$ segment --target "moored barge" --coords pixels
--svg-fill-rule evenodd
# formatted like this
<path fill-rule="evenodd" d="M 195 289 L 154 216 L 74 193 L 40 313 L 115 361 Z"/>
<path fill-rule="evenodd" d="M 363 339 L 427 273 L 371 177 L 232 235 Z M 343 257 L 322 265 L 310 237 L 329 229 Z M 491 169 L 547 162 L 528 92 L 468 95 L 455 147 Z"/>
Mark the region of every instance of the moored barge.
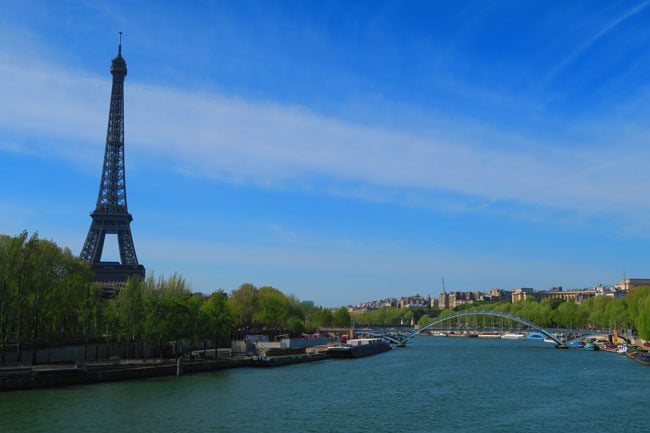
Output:
<path fill-rule="evenodd" d="M 382 338 L 362 338 L 360 339 L 354 339 L 344 340 L 338 345 L 328 347 L 327 353 L 330 357 L 337 358 L 358 358 L 377 354 L 390 350 L 390 344 Z"/>

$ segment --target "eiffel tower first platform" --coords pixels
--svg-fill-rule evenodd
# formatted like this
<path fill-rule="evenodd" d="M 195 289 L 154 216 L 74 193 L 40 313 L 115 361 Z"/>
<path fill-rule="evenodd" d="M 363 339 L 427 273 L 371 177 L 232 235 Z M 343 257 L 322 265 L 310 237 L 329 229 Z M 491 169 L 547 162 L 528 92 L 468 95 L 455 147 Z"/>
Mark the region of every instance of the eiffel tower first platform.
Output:
<path fill-rule="evenodd" d="M 121 53 L 121 32 L 117 55 L 112 61 L 110 70 L 112 75 L 112 88 L 104 160 L 96 207 L 91 214 L 92 222 L 82 249 L 80 257 L 91 264 L 96 280 L 107 295 L 114 294 L 133 276 L 144 278 L 146 268 L 138 263 L 130 226 L 133 219 L 127 208 L 124 149 L 124 80 L 127 73 L 126 63 Z M 101 261 L 106 234 L 116 235 L 119 247 L 120 262 L 105 262 Z"/>

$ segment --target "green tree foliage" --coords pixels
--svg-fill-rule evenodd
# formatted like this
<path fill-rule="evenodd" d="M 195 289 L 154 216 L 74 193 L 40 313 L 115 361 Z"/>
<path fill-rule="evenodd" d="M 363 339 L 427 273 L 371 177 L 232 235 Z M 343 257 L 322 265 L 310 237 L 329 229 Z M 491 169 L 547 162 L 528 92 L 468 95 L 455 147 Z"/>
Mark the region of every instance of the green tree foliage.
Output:
<path fill-rule="evenodd" d="M 648 292 L 650 296 L 650 288 L 646 293 L 643 288 L 633 289 L 628 297 L 621 299 L 617 299 L 607 296 L 599 296 L 590 298 L 579 304 L 573 301 L 565 301 L 554 299 L 545 299 L 540 302 L 532 300 L 511 304 L 509 312 L 545 327 L 555 326 L 565 328 L 588 328 L 609 330 L 614 329 L 623 329 L 638 328 L 638 320 L 641 316 L 639 309 Z"/>
<path fill-rule="evenodd" d="M 629 321 L 636 329 L 640 337 L 646 340 L 650 340 L 650 286 L 643 287 L 638 287 L 631 290 L 629 295 L 624 299 L 627 306 L 627 317 Z"/>
<path fill-rule="evenodd" d="M 410 323 L 412 318 L 416 322 L 418 322 L 422 316 L 427 315 L 430 317 L 437 317 L 441 310 L 435 309 L 425 309 L 421 308 L 415 309 L 402 309 L 395 307 L 384 307 L 381 308 L 369 310 L 362 313 L 357 312 L 353 313 L 353 320 L 358 323 L 373 325 L 388 325 L 404 323 Z"/>
<path fill-rule="evenodd" d="M 270 328 L 281 328 L 287 326 L 290 315 L 290 302 L 289 298 L 276 288 L 270 287 L 260 287 L 257 293 L 258 309 L 253 315 L 253 320 Z"/>
<path fill-rule="evenodd" d="M 365 324 L 382 325 L 414 321 L 423 327 L 435 317 L 443 318 L 455 313 L 450 310 L 382 308 L 351 315 L 345 307 L 332 310 L 302 303 L 294 296 L 287 296 L 278 289 L 267 286 L 259 288 L 249 283 L 243 284 L 229 295 L 221 290 L 206 296 L 192 292 L 185 279 L 177 272 L 167 278 L 150 276 L 145 280 L 131 279 L 115 298 L 103 303 L 99 287 L 92 283 L 93 275 L 88 264 L 73 256 L 69 250 L 59 248 L 55 243 L 24 232 L 17 236 L 0 235 L 0 362 L 4 362 L 4 349 L 10 337 L 18 343 L 19 358 L 23 346 L 79 333 L 89 336 L 103 335 L 125 347 L 129 356 L 137 356 L 136 348 L 155 347 L 160 351 L 171 343 L 177 349 L 180 341 L 227 343 L 233 328 L 286 330 L 295 335 L 329 326 L 349 327 L 352 321 Z M 643 339 L 650 339 L 650 287 L 632 289 L 624 300 L 604 296 L 591 298 L 580 304 L 553 299 L 539 301 L 484 303 L 480 308 L 497 310 L 525 318 L 545 327 L 555 326 L 568 328 L 635 329 Z M 491 317 L 473 319 L 473 324 L 498 325 Z M 475 303 L 460 308 L 477 308 Z"/>
<path fill-rule="evenodd" d="M 286 326 L 290 333 L 294 335 L 298 335 L 304 333 L 305 331 L 305 326 L 304 321 L 300 319 L 301 318 L 294 316 L 292 316 L 288 318 L 287 324 Z"/>
<path fill-rule="evenodd" d="M 220 290 L 211 294 L 207 301 L 200 307 L 201 321 L 201 336 L 207 339 L 212 338 L 219 343 L 224 343 L 228 342 L 229 333 L 234 325 L 234 316 L 228 305 L 226 293 Z"/>
<path fill-rule="evenodd" d="M 257 287 L 250 283 L 246 283 L 241 285 L 238 289 L 232 292 L 229 300 L 229 304 L 235 316 L 237 325 L 244 327 L 248 327 L 252 326 L 254 317 L 259 305 L 259 291 Z"/>
<path fill-rule="evenodd" d="M 303 304 L 294 296 L 289 296 L 274 287 L 266 286 L 258 288 L 250 283 L 245 283 L 231 293 L 228 301 L 235 318 L 235 326 L 244 329 L 271 330 L 285 330 L 293 334 L 300 334 L 306 330 L 312 330 L 326 323 L 333 322 L 332 314 L 328 311 L 321 308 Z"/>
<path fill-rule="evenodd" d="M 578 328 L 589 328 L 609 330 L 618 329 L 629 329 L 636 330 L 641 338 L 650 339 L 650 287 L 639 287 L 631 290 L 626 298 L 618 299 L 607 296 L 593 297 L 579 304 L 573 301 L 564 301 L 560 299 L 544 299 L 540 301 L 533 299 L 516 303 L 504 302 L 464 304 L 453 310 L 410 310 L 391 307 L 372 310 L 361 313 L 353 313 L 354 320 L 359 323 L 376 325 L 400 323 L 401 319 L 407 322 L 412 313 L 420 328 L 436 317 L 443 319 L 454 314 L 458 311 L 476 308 L 493 310 L 511 314 L 531 321 L 543 327 Z M 450 319 L 451 324 L 467 324 L 487 326 L 507 326 L 507 319 L 491 318 L 486 316 L 468 318 Z"/>
<path fill-rule="evenodd" d="M 314 331 L 320 327 L 332 327 L 334 324 L 334 317 L 332 312 L 328 309 L 321 307 L 317 307 L 304 305 L 302 306 L 303 312 L 305 329 L 308 331 Z"/>
<path fill-rule="evenodd" d="M 351 326 L 351 316 L 346 307 L 339 307 L 334 314 L 333 320 L 334 326 L 341 327 L 347 327 Z"/>
<path fill-rule="evenodd" d="M 417 325 L 420 329 L 421 328 L 428 325 L 428 324 L 432 322 L 433 319 L 427 314 L 425 314 L 418 320 Z"/>
<path fill-rule="evenodd" d="M 144 282 L 137 278 L 131 278 L 127 283 L 120 291 L 117 297 L 109 303 L 105 310 L 105 319 L 108 335 L 115 341 L 132 343 L 137 340 L 141 340 L 144 333 L 144 325 L 146 316 L 145 309 L 145 286 Z"/>
<path fill-rule="evenodd" d="M 645 340 L 650 340 L 650 296 L 648 296 L 639 300 L 638 310 L 639 312 L 635 322 L 638 332 L 639 336 Z"/>
<path fill-rule="evenodd" d="M 444 310 L 440 313 L 439 318 L 441 319 L 448 316 L 452 316 L 456 312 L 451 310 L 446 309 L 447 310 Z"/>
<path fill-rule="evenodd" d="M 160 277 L 156 279 L 152 276 L 143 281 L 137 278 L 131 278 L 105 310 L 105 317 L 109 339 L 126 344 L 130 350 L 126 353 L 136 357 L 135 347 L 147 344 L 160 349 L 171 342 L 177 350 L 179 341 L 186 339 L 192 342 L 200 338 L 212 338 L 216 335 L 230 330 L 231 322 L 231 314 L 225 306 L 226 300 L 222 300 L 223 308 L 213 305 L 219 302 L 214 298 L 192 293 L 184 278 L 178 274 L 173 274 L 168 278 Z M 214 318 L 216 310 L 225 317 Z"/>
<path fill-rule="evenodd" d="M 99 292 L 92 284 L 92 274 L 88 265 L 72 255 L 68 249 L 61 249 L 51 241 L 39 239 L 37 233 L 30 236 L 26 231 L 15 237 L 0 235 L 0 351 L 4 354 L 4 348 L 10 334 L 14 334 L 18 344 L 18 356 L 20 360 L 23 344 L 34 343 L 93 328 L 99 326 L 96 319 L 99 301 Z"/>
<path fill-rule="evenodd" d="M 243 328 L 247 331 L 284 330 L 298 336 L 307 330 L 312 331 L 321 326 L 336 324 L 336 316 L 326 309 L 301 304 L 297 298 L 283 294 L 280 290 L 267 286 L 258 288 L 251 284 L 243 284 L 229 296 L 221 290 L 207 296 L 192 293 L 183 278 L 175 273 L 170 279 L 149 277 L 146 281 L 135 279 L 128 282 L 126 286 L 104 311 L 108 334 L 113 341 L 126 345 L 129 356 L 137 355 L 134 348 L 144 345 L 158 348 L 158 352 L 162 353 L 162 348 L 170 344 L 177 350 L 181 341 L 188 341 L 194 345 L 211 341 L 215 344 L 222 343 L 227 344 L 233 328 Z M 349 326 L 349 313 L 342 320 Z"/>

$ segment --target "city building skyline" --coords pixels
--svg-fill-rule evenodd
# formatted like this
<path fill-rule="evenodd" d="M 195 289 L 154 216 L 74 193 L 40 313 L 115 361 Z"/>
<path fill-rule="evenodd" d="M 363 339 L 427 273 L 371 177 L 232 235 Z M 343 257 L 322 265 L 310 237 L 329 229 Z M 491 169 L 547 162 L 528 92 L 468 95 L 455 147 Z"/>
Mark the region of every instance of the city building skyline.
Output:
<path fill-rule="evenodd" d="M 650 286 L 650 279 L 642 279 L 628 278 L 611 285 L 598 284 L 592 287 L 579 289 L 575 288 L 565 289 L 561 287 L 554 287 L 547 289 L 538 289 L 527 287 L 512 288 L 508 289 L 495 288 L 484 291 L 478 290 L 453 290 L 440 292 L 437 297 L 429 295 L 425 296 L 419 294 L 368 300 L 355 305 L 347 304 L 348 309 L 356 311 L 365 311 L 382 308 L 393 307 L 402 309 L 423 308 L 453 309 L 460 306 L 480 302 L 521 302 L 529 300 L 557 299 L 579 303 L 596 296 L 609 296 L 617 299 L 625 297 L 631 289 L 641 286 Z"/>

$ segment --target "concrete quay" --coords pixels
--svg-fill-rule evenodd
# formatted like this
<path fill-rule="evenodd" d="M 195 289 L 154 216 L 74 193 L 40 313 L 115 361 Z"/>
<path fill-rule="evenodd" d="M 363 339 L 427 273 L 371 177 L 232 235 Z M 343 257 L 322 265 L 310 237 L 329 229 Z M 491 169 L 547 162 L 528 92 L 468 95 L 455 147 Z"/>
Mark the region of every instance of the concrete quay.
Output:
<path fill-rule="evenodd" d="M 278 367 L 328 359 L 328 355 L 323 351 L 314 351 L 307 354 L 263 357 L 253 356 L 236 356 L 228 358 L 206 359 L 185 359 L 179 364 L 173 360 L 161 360 L 157 362 L 137 360 L 97 364 L 66 364 L 26 366 L 18 365 L 0 367 L 0 392 L 5 391 L 22 390 L 77 385 L 175 375 L 196 373 L 243 367 Z"/>
<path fill-rule="evenodd" d="M 177 374 L 177 363 L 172 360 L 165 362 L 150 364 L 141 362 L 137 363 L 114 363 L 86 365 L 67 364 L 0 367 L 0 391 L 24 390 L 29 389 L 87 384 L 135 379 L 164 376 L 172 376 Z M 206 360 L 185 360 L 182 364 L 182 374 L 195 373 L 250 366 L 250 359 L 246 357 L 237 358 Z"/>

